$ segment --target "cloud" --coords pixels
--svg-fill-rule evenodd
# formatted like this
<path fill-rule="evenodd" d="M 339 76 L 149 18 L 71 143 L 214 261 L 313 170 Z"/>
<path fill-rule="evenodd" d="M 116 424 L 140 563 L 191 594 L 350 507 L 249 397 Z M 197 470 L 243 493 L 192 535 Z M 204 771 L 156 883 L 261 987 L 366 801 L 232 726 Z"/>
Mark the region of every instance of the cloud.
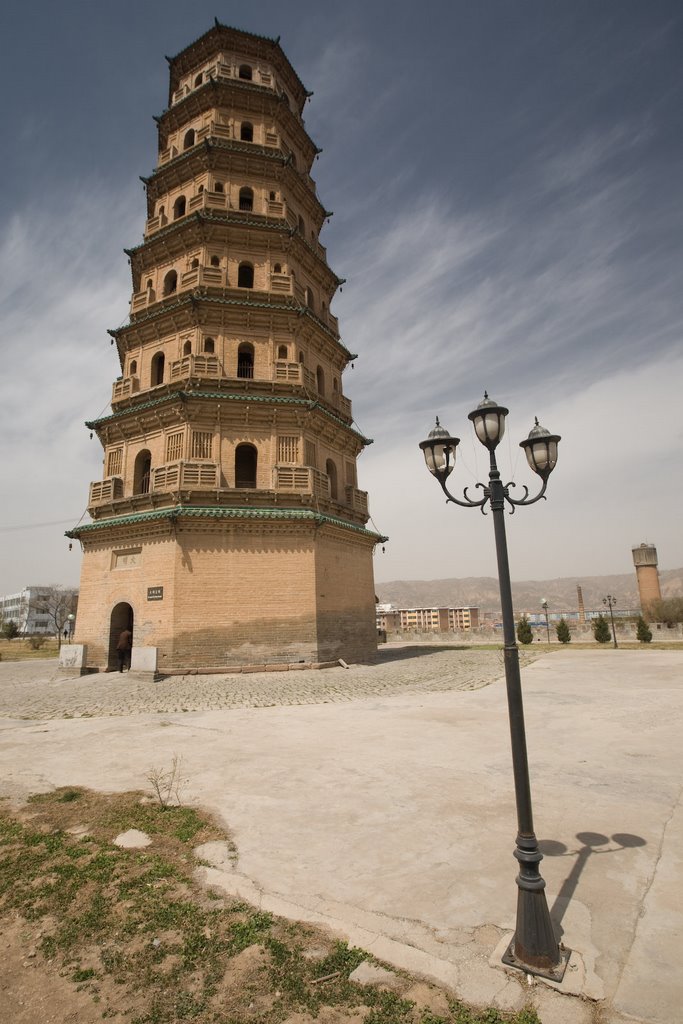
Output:
<path fill-rule="evenodd" d="M 530 182 L 527 192 L 496 208 L 470 212 L 445 203 L 443 194 L 420 199 L 411 208 L 395 211 L 391 227 L 385 231 L 372 226 L 345 240 L 342 262 L 351 267 L 348 284 L 335 305 L 347 346 L 361 354 L 356 377 L 346 376 L 357 415 L 366 431 L 391 433 L 421 417 L 424 424 L 461 397 L 478 398 L 485 387 L 511 399 L 531 393 L 558 393 L 569 399 L 629 363 L 636 370 L 654 357 L 677 352 L 683 331 L 683 308 L 677 283 L 681 258 L 671 260 L 669 252 L 643 237 L 643 220 L 634 208 L 634 187 L 627 176 L 589 182 L 556 204 L 535 209 L 539 183 L 547 180 L 546 166 L 540 165 L 537 182 Z"/>
<path fill-rule="evenodd" d="M 55 521 L 76 523 L 86 503 L 89 482 L 101 475 L 101 450 L 97 441 L 89 441 L 83 420 L 96 416 L 109 405 L 111 380 L 118 372 L 118 363 L 105 331 L 125 319 L 131 284 L 122 247 L 136 238 L 144 211 L 138 192 L 115 194 L 86 187 L 52 191 L 49 204 L 37 202 L 13 215 L 0 245 L 0 266 L 3 375 L 0 380 L 0 427 L 3 439 L 2 528 Z M 12 589 L 39 578 L 77 580 L 77 559 L 66 560 L 63 527 L 34 531 L 8 531 L 1 533 L 3 576 L 14 579 Z"/>

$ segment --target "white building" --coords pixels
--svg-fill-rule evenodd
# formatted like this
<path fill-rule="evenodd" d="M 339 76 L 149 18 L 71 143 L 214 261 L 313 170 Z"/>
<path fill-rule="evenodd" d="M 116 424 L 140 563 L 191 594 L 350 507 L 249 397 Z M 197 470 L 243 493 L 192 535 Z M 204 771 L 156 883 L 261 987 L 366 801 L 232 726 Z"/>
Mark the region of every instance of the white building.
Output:
<path fill-rule="evenodd" d="M 41 609 L 41 598 L 45 598 L 52 592 L 50 587 L 28 586 L 18 593 L 7 595 L 0 597 L 0 618 L 2 622 L 13 621 L 21 634 L 47 634 L 54 633 L 55 629 L 54 623 L 48 612 Z"/>

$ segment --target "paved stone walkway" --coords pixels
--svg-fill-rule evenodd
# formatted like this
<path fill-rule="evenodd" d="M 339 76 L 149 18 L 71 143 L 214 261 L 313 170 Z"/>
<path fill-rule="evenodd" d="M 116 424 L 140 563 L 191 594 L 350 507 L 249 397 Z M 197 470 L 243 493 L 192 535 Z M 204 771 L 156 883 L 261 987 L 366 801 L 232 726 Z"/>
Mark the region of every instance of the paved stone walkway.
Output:
<path fill-rule="evenodd" d="M 0 717 L 19 719 L 42 719 L 121 716 L 143 713 L 170 713 L 209 710 L 348 702 L 365 697 L 456 690 L 472 690 L 485 686 L 504 674 L 502 651 L 419 646 L 381 647 L 377 664 L 302 671 L 255 673 L 241 675 L 199 675 L 177 676 L 153 681 L 131 673 L 102 673 L 73 678 L 62 676 L 56 660 L 0 663 Z M 534 660 L 534 655 L 521 652 L 522 663 Z"/>

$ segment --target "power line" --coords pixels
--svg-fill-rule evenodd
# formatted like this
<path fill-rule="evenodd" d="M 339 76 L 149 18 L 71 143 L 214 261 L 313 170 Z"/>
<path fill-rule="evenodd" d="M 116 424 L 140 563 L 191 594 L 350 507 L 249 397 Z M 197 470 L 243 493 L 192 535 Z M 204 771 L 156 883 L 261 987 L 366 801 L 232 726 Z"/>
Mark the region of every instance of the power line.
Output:
<path fill-rule="evenodd" d="M 6 526 L 0 526 L 0 532 L 11 532 L 16 531 L 37 529 L 47 527 L 73 524 L 75 517 L 68 520 L 54 521 L 48 521 L 40 523 L 26 524 Z"/>

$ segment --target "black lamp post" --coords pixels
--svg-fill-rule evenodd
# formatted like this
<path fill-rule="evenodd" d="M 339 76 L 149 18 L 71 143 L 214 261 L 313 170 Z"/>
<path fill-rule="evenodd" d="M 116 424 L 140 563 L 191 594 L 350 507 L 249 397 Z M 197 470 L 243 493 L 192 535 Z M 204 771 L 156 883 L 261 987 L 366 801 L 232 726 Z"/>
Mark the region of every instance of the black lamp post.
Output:
<path fill-rule="evenodd" d="M 546 627 L 547 637 L 547 643 L 550 644 L 549 618 L 548 615 L 548 603 L 546 599 L 542 599 L 541 606 L 543 608 L 545 616 Z"/>
<path fill-rule="evenodd" d="M 511 498 L 510 491 L 515 483 L 502 484 L 495 457 L 495 450 L 504 434 L 507 409 L 499 406 L 485 394 L 484 399 L 468 417 L 472 421 L 477 437 L 490 453 L 489 484 L 476 483 L 484 497 L 472 501 L 465 487 L 462 500 L 455 498 L 446 487 L 446 481 L 454 466 L 459 439 L 451 436 L 437 421 L 427 440 L 420 443 L 428 469 L 437 479 L 449 501 L 464 507 L 480 508 L 484 515 L 487 502 L 491 508 L 494 528 L 503 623 L 505 670 L 518 827 L 514 855 L 519 863 L 517 912 L 515 933 L 502 962 L 526 972 L 562 981 L 570 951 L 559 945 L 552 926 L 539 867 L 542 857 L 534 831 L 518 652 L 516 640 L 504 515 L 506 501 L 513 513 L 516 506 L 532 504 L 544 497 L 549 476 L 556 464 L 559 436 L 551 434 L 536 422 L 527 439 L 519 444 L 525 451 L 529 467 L 543 480 L 540 492 L 531 499 L 526 485 L 522 498 Z"/>
<path fill-rule="evenodd" d="M 614 647 L 617 648 L 618 646 L 617 642 L 613 611 L 613 607 L 616 606 L 616 600 L 613 596 L 608 594 L 606 598 L 603 598 L 603 604 L 609 607 L 611 621 L 613 641 Z"/>

